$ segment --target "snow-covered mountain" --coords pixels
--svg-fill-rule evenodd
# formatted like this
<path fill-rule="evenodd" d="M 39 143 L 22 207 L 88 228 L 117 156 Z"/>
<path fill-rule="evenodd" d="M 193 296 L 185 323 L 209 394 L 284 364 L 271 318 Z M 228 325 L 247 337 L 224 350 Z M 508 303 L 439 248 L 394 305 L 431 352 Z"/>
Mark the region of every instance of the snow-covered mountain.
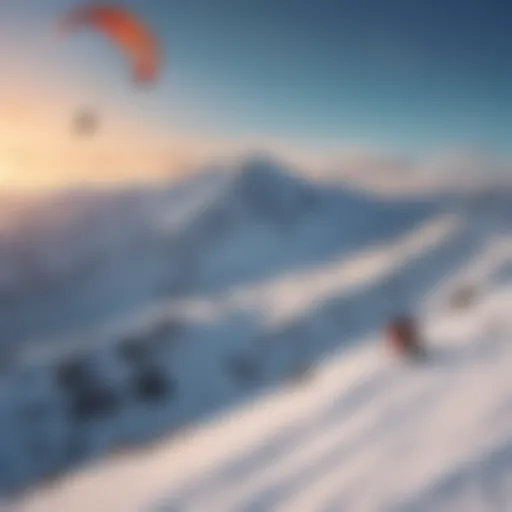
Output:
<path fill-rule="evenodd" d="M 431 200 L 409 202 L 385 201 L 359 192 L 323 186 L 307 181 L 266 160 L 255 159 L 247 162 L 235 173 L 210 172 L 172 187 L 103 191 L 74 191 L 52 197 L 24 211 L 12 228 L 0 237 L 0 327 L 3 343 L 15 347 L 32 340 L 74 336 L 76 332 L 95 327 L 113 319 L 132 315 L 148 304 L 178 296 L 211 293 L 245 282 L 266 279 L 295 267 L 321 263 L 371 243 L 402 233 L 439 211 L 440 202 Z"/>
<path fill-rule="evenodd" d="M 477 192 L 455 200 L 448 196 L 386 200 L 370 193 L 306 181 L 268 161 L 251 160 L 235 173 L 209 173 L 170 189 L 150 189 L 74 195 L 45 204 L 2 240 L 6 261 L 18 268 L 18 280 L 5 285 L 0 328 L 5 341 L 21 346 L 16 359 L 5 363 L 0 396 L 0 487 L 5 494 L 42 481 L 86 461 L 171 432 L 279 388 L 284 382 L 306 376 L 310 368 L 327 368 L 326 359 L 375 335 L 391 315 L 408 311 L 423 315 L 429 329 L 430 303 L 439 309 L 441 283 L 481 254 L 486 264 L 471 276 L 485 289 L 506 273 L 511 246 L 506 243 L 512 220 L 508 190 Z M 396 396 L 373 383 L 372 373 L 360 376 L 363 388 L 385 405 Z M 104 510 L 140 510 L 150 487 L 141 486 L 141 494 L 132 496 L 133 502 Z M 311 403 L 333 400 L 340 387 L 312 390 Z M 434 370 L 419 383 L 404 375 L 404 386 L 433 386 L 442 370 Z M 248 509 L 271 510 L 276 502 L 272 496 Z M 345 356 L 341 355 L 338 371 L 355 377 Z M 263 434 L 274 422 L 263 413 L 257 424 Z M 206 434 L 213 444 L 223 443 L 221 423 L 212 428 L 222 437 Z M 191 510 L 187 491 L 176 509 Z M 375 369 L 378 375 L 391 372 L 383 361 Z M 294 402 L 307 413 L 310 398 Z M 358 400 L 348 388 L 346 401 Z M 262 411 L 272 399 L 261 398 Z M 349 377 L 340 379 L 339 386 L 349 385 Z M 73 509 L 87 505 L 73 501 Z"/>

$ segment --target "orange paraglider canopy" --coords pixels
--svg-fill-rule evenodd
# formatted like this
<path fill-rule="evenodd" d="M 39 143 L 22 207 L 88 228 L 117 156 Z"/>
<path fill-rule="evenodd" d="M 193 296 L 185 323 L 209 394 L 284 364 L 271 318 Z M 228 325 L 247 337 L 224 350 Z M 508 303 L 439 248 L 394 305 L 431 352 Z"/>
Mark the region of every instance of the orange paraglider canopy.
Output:
<path fill-rule="evenodd" d="M 160 53 L 156 38 L 150 29 L 135 16 L 123 8 L 115 5 L 98 4 L 90 6 L 77 8 L 71 11 L 59 21 L 59 31 L 65 35 L 84 27 L 92 28 L 100 31 L 121 48 L 131 61 L 135 80 L 140 83 L 151 83 L 155 81 L 159 72 L 160 60 Z"/>

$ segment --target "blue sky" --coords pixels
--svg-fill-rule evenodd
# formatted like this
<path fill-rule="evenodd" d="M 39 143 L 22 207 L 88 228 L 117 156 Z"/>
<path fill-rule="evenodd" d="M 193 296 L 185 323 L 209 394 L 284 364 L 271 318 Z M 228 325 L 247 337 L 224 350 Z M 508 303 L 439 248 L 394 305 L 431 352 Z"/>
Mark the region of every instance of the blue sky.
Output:
<path fill-rule="evenodd" d="M 64 45 L 30 45 L 30 41 L 45 31 L 58 14 L 81 2 L 62 0 L 21 0 L 15 3 L 2 0 L 0 10 L 2 28 L 11 27 L 0 39 L 5 50 L 6 43 L 16 44 L 25 66 L 32 59 L 43 83 L 75 92 L 72 101 L 97 102 L 104 108 L 126 112 L 154 128 L 163 137 L 181 135 L 200 137 L 261 137 L 320 148 L 355 142 L 399 152 L 418 153 L 453 147 L 478 145 L 509 155 L 512 129 L 512 3 L 501 0 L 257 0 L 127 0 L 121 3 L 144 18 L 159 35 L 166 59 L 163 76 L 153 91 L 135 91 L 128 77 L 122 57 L 97 35 L 82 33 Z M 34 80 L 33 89 L 41 86 Z"/>
<path fill-rule="evenodd" d="M 165 96 L 173 97 L 173 77 L 184 89 L 190 81 L 194 91 L 219 108 L 220 114 L 204 120 L 206 125 L 227 131 L 258 132 L 317 140 L 349 137 L 407 147 L 465 142 L 481 142 L 506 148 L 508 144 L 507 126 L 512 129 L 512 5 L 504 1 L 416 0 L 261 0 L 252 2 L 236 0 L 159 0 L 144 2 L 125 2 L 148 19 L 162 36 L 171 69 L 166 81 Z"/>

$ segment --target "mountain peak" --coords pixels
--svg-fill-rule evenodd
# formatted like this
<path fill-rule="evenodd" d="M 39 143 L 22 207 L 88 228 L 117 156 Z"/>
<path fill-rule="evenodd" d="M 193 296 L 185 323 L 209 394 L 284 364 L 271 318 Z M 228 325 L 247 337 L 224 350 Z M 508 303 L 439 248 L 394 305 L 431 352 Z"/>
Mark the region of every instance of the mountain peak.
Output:
<path fill-rule="evenodd" d="M 296 215 L 305 205 L 310 203 L 316 192 L 314 184 L 306 181 L 281 164 L 264 155 L 256 155 L 245 161 L 235 175 L 230 193 L 234 196 L 229 198 L 239 203 L 243 203 L 261 217 L 279 221 Z"/>

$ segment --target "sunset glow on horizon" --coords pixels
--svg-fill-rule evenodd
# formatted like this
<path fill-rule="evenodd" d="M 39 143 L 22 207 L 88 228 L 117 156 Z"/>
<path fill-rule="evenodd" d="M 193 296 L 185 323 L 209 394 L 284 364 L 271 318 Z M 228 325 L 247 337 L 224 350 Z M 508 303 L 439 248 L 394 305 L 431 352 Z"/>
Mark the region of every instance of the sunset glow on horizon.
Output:
<path fill-rule="evenodd" d="M 133 83 L 125 56 L 109 41 L 93 31 L 84 30 L 62 41 L 52 32 L 57 19 L 80 2 L 73 0 L 21 0 L 0 6 L 0 112 L 0 187 L 6 189 L 66 186 L 71 183 L 158 179 L 187 171 L 210 160 L 247 150 L 286 148 L 284 157 L 306 154 L 325 161 L 327 154 L 352 144 L 408 155 L 443 151 L 447 148 L 484 146 L 507 158 L 511 157 L 509 138 L 512 127 L 512 69 L 502 48 L 510 36 L 505 22 L 510 7 L 473 2 L 461 11 L 454 0 L 429 2 L 415 7 L 390 0 L 384 14 L 381 1 L 365 0 L 363 6 L 343 5 L 327 0 L 304 2 L 292 17 L 285 0 L 240 6 L 235 0 L 222 0 L 214 9 L 206 0 L 146 1 L 127 0 L 122 4 L 145 20 L 159 36 L 164 58 L 161 78 L 151 87 L 141 89 Z M 79 137 L 72 130 L 73 119 L 82 108 L 92 109 L 100 119 L 96 135 Z M 490 22 L 477 27 L 472 22 L 480 16 Z"/>

